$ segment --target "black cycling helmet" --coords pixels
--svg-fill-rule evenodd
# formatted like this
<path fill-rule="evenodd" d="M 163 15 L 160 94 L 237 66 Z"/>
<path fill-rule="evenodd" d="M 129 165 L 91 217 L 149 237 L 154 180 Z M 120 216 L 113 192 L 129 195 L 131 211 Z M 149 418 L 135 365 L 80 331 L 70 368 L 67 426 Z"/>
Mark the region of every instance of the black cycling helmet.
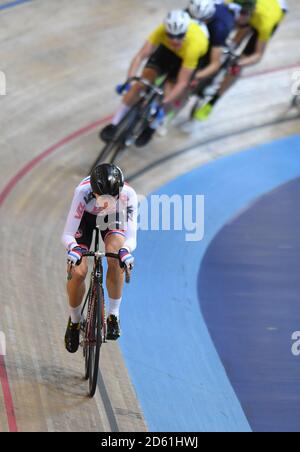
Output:
<path fill-rule="evenodd" d="M 94 168 L 91 174 L 90 180 L 93 193 L 100 195 L 108 195 L 116 197 L 122 189 L 124 185 L 124 177 L 122 171 L 117 166 L 110 164 L 100 164 Z"/>
<path fill-rule="evenodd" d="M 235 3 L 241 6 L 242 10 L 242 12 L 249 13 L 249 14 L 253 12 L 255 10 L 257 2 L 257 0 L 234 0 L 234 4 Z"/>

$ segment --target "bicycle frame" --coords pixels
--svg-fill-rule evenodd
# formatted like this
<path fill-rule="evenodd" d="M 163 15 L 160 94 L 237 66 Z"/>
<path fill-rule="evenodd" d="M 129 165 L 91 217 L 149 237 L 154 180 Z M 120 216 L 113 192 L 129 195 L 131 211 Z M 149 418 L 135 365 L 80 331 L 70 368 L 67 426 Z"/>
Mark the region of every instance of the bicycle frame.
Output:
<path fill-rule="evenodd" d="M 84 253 L 84 257 L 94 257 L 94 266 L 91 275 L 89 292 L 88 293 L 84 305 L 82 309 L 82 316 L 88 302 L 88 309 L 87 313 L 86 324 L 88 327 L 87 331 L 85 331 L 84 346 L 90 345 L 94 345 L 95 341 L 94 334 L 91 327 L 92 323 L 91 321 L 93 316 L 95 312 L 95 299 L 97 298 L 97 294 L 91 290 L 96 290 L 96 286 L 101 290 L 103 290 L 103 269 L 102 258 L 105 257 L 105 253 L 99 251 L 99 237 L 100 235 L 99 228 L 96 228 L 95 245 L 95 253 Z M 105 331 L 106 333 L 106 325 L 105 306 L 103 306 L 102 311 L 102 322 L 104 333 L 102 338 L 102 342 L 106 342 Z"/>

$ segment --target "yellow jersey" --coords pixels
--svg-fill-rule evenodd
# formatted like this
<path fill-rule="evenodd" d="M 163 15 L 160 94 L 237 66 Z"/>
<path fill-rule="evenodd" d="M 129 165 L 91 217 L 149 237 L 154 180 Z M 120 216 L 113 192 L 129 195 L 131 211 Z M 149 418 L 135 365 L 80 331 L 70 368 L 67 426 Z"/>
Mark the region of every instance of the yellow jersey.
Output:
<path fill-rule="evenodd" d="M 273 32 L 275 28 L 282 20 L 284 16 L 284 12 L 282 8 L 279 0 L 257 0 L 256 8 L 252 16 L 250 21 L 250 25 L 258 32 L 258 39 L 263 42 L 269 41 L 272 36 Z M 226 3 L 234 3 L 234 0 L 227 0 Z"/>
<path fill-rule="evenodd" d="M 284 16 L 284 13 L 282 9 L 278 0 L 258 0 L 256 8 L 252 16 L 250 21 L 250 25 L 258 32 L 258 37 L 260 41 L 267 42 L 271 37 L 275 28 L 282 20 Z"/>
<path fill-rule="evenodd" d="M 176 55 L 183 60 L 183 67 L 188 69 L 195 70 L 198 65 L 199 59 L 206 55 L 208 51 L 209 46 L 209 42 L 208 37 L 198 24 L 195 22 L 191 22 L 188 28 L 183 44 L 180 49 L 174 49 L 170 44 L 164 24 L 160 26 L 149 36 L 148 40 L 152 45 L 157 46 L 162 45 L 169 49 Z"/>

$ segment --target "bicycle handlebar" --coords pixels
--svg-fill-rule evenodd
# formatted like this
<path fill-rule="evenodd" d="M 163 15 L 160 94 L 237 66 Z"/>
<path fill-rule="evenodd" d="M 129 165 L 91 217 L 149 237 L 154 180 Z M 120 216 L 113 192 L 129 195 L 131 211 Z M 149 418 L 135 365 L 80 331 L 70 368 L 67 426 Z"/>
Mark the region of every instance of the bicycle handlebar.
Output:
<path fill-rule="evenodd" d="M 148 88 L 159 96 L 162 97 L 164 96 L 164 91 L 159 87 L 155 85 L 154 85 L 146 79 L 144 79 L 140 77 L 135 76 L 130 78 L 124 83 L 123 87 L 125 90 L 125 87 L 129 84 L 133 82 L 138 82 Z"/>
<path fill-rule="evenodd" d="M 95 257 L 100 258 L 104 257 L 111 258 L 115 259 L 119 261 L 121 268 L 125 269 L 126 277 L 126 283 L 130 283 L 131 273 L 132 269 L 127 268 L 121 261 L 119 255 L 114 253 L 94 252 L 84 252 L 81 257 Z M 72 281 L 72 270 L 73 266 L 72 263 L 68 272 L 68 281 Z"/>
<path fill-rule="evenodd" d="M 81 255 L 84 257 L 106 257 L 113 258 L 119 260 L 119 255 L 117 254 L 112 253 L 96 252 L 85 252 Z"/>

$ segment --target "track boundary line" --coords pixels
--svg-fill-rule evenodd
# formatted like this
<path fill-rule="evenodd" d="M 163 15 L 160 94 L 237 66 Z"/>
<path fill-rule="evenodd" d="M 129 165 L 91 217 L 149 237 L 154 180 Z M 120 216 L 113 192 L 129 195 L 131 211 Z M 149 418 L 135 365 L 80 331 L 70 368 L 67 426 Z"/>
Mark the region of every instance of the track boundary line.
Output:
<path fill-rule="evenodd" d="M 16 0 L 14 1 L 8 2 L 2 5 L 0 5 L 0 11 L 4 10 L 11 9 L 22 4 L 28 3 L 33 1 L 35 0 Z"/>
<path fill-rule="evenodd" d="M 0 355 L 0 380 L 3 394 L 4 398 L 4 402 L 9 430 L 11 432 L 18 432 L 17 424 L 16 419 L 13 400 L 11 392 L 7 373 L 6 369 L 5 360 L 4 356 Z"/>
<path fill-rule="evenodd" d="M 66 137 L 43 152 L 36 157 L 19 170 L 17 174 L 11 178 L 4 188 L 4 189 L 0 191 L 0 209 L 6 199 L 19 182 L 35 168 L 39 164 L 56 151 L 61 149 L 66 145 L 75 140 L 88 133 L 107 122 L 112 118 L 109 116 L 95 122 L 87 126 L 82 128 Z"/>

